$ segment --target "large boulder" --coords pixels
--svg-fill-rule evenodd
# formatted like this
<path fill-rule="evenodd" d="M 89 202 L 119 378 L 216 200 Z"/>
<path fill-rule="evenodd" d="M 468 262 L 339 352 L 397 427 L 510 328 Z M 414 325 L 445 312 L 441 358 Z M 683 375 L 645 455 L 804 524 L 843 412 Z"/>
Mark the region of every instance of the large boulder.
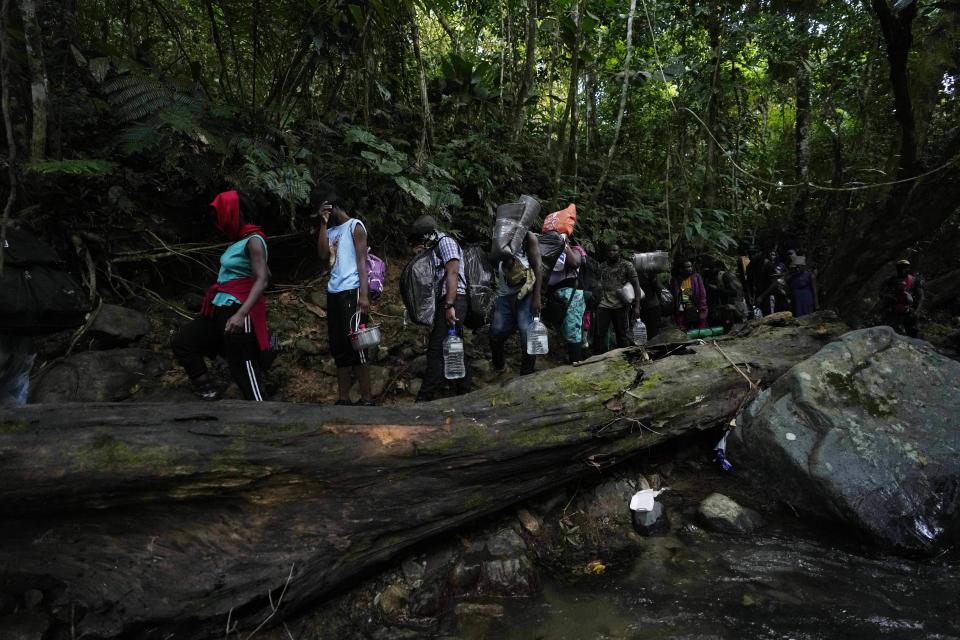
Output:
<path fill-rule="evenodd" d="M 126 400 L 139 391 L 143 382 L 159 376 L 170 368 L 170 359 L 163 355 L 146 349 L 129 348 L 104 351 L 89 351 L 73 355 L 54 365 L 41 377 L 31 392 L 31 403 L 88 402 L 105 402 Z"/>
<path fill-rule="evenodd" d="M 903 549 L 928 551 L 959 537 L 960 519 L 960 364 L 936 353 L 928 343 L 899 336 L 888 327 L 877 327 L 848 333 L 785 373 L 745 411 L 739 427 L 733 431 L 728 452 L 739 469 L 749 469 L 760 487 L 803 512 L 850 524 L 883 544 Z"/>
<path fill-rule="evenodd" d="M 97 346 L 107 348 L 126 346 L 147 334 L 150 330 L 150 323 L 145 315 L 137 311 L 120 306 L 109 304 L 104 304 L 97 313 L 88 331 L 89 335 L 94 338 Z"/>

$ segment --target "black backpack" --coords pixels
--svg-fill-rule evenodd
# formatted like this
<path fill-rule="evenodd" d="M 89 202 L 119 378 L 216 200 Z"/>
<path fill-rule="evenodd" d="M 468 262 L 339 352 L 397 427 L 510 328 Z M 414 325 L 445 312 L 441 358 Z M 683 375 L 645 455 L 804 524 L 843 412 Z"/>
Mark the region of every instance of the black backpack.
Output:
<path fill-rule="evenodd" d="M 69 274 L 53 249 L 25 231 L 11 227 L 7 229 L 7 235 L 4 250 L 4 268 L 0 283 L 0 333 L 15 335 L 41 335 L 70 329 L 82 325 L 90 309 L 87 297 L 79 283 Z"/>
<path fill-rule="evenodd" d="M 463 251 L 464 261 L 464 270 L 468 299 L 468 311 L 467 316 L 464 320 L 464 325 L 468 328 L 476 330 L 488 323 L 490 315 L 496 296 L 496 291 L 494 287 L 494 275 L 492 267 L 484 250 L 478 246 L 474 245 L 466 247 Z"/>
<path fill-rule="evenodd" d="M 433 259 L 436 250 L 435 246 L 423 251 L 407 263 L 402 272 L 400 282 L 401 296 L 409 318 L 416 324 L 432 326 L 436 310 L 436 298 L 435 265 Z M 470 246 L 463 249 L 465 285 L 468 297 L 468 308 L 467 317 L 463 319 L 464 325 L 471 329 L 478 329 L 487 323 L 496 294 L 494 287 L 493 271 L 483 249 L 477 246 Z"/>

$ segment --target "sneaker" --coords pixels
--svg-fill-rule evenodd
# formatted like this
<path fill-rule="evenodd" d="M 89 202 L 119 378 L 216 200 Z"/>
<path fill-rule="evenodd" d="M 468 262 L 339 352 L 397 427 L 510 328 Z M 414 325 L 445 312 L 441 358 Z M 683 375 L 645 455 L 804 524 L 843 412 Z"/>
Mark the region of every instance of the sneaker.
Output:
<path fill-rule="evenodd" d="M 217 389 L 212 385 L 204 385 L 200 386 L 195 386 L 192 391 L 201 399 L 205 401 L 215 401 L 219 399 L 220 395 Z"/>

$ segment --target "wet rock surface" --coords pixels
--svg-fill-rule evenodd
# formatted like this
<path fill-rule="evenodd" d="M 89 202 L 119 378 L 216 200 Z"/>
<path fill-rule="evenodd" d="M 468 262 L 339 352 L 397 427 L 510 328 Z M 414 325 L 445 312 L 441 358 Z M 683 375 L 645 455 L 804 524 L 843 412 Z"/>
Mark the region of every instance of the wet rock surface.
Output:
<path fill-rule="evenodd" d="M 138 311 L 113 304 L 103 304 L 97 313 L 88 331 L 88 335 L 93 338 L 96 346 L 103 348 L 123 347 L 129 345 L 147 334 L 150 330 L 150 324 L 146 316 Z"/>
<path fill-rule="evenodd" d="M 706 497 L 697 510 L 701 521 L 707 528 L 715 532 L 741 534 L 751 533 L 763 527 L 763 520 L 759 513 L 751 509 L 743 507 L 731 498 L 719 493 L 714 493 Z"/>
<path fill-rule="evenodd" d="M 730 453 L 755 480 L 758 488 L 806 513 L 847 524 L 888 546 L 927 551 L 956 541 L 960 524 L 960 431 L 956 428 L 960 409 L 960 364 L 935 352 L 928 343 L 899 336 L 886 326 L 850 332 L 786 373 L 751 405 L 730 438 Z"/>
<path fill-rule="evenodd" d="M 89 351 L 73 355 L 53 365 L 40 378 L 31 390 L 31 403 L 86 402 L 109 402 L 129 399 L 140 391 L 142 383 L 163 374 L 171 365 L 169 356 L 148 350 L 135 348 L 128 348 L 105 351 Z"/>

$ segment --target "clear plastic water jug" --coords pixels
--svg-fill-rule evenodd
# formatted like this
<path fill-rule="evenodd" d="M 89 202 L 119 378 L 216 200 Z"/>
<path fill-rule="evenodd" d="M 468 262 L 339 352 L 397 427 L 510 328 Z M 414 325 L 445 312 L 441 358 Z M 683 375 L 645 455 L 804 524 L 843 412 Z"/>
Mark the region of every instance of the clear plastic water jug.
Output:
<path fill-rule="evenodd" d="M 526 353 L 530 355 L 544 355 L 549 352 L 547 328 L 538 316 L 534 318 L 527 331 Z"/>
<path fill-rule="evenodd" d="M 457 335 L 454 327 L 448 328 L 448 334 L 443 343 L 444 377 L 450 380 L 465 378 L 466 371 L 463 340 Z"/>
<path fill-rule="evenodd" d="M 647 341 L 648 338 L 647 333 L 647 329 L 642 320 L 638 318 L 633 325 L 633 334 L 634 344 L 638 346 L 644 345 Z"/>

